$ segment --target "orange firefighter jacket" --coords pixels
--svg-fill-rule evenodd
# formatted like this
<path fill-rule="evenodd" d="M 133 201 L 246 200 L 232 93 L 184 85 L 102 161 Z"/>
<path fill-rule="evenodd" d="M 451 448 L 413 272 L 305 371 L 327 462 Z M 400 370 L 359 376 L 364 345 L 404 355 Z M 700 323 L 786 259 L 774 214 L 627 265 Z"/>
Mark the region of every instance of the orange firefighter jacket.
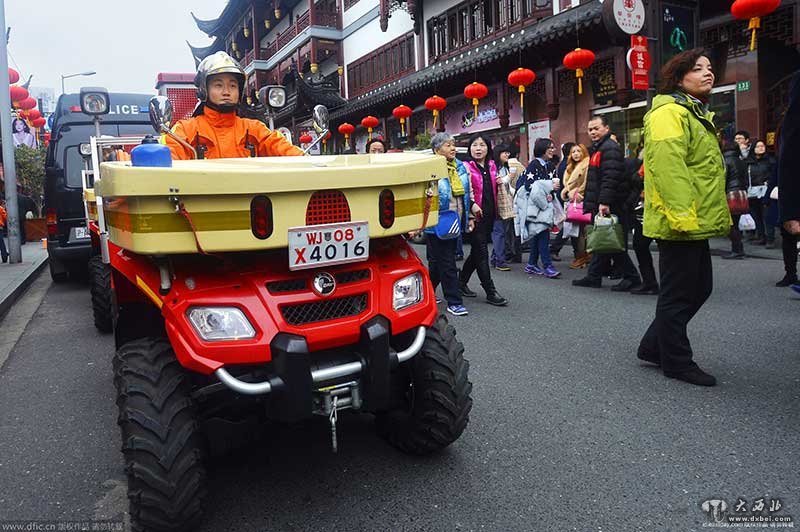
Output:
<path fill-rule="evenodd" d="M 302 150 L 290 143 L 278 131 L 271 131 L 262 123 L 257 120 L 242 118 L 233 113 L 220 113 L 206 106 L 201 115 L 188 119 L 179 121 L 173 129 L 174 133 L 183 138 L 200 152 L 204 158 L 212 159 L 221 158 L 239 158 L 255 156 L 280 156 L 303 155 Z M 193 159 L 192 153 L 183 146 L 167 135 L 165 141 L 172 154 L 172 158 L 178 160 Z"/>

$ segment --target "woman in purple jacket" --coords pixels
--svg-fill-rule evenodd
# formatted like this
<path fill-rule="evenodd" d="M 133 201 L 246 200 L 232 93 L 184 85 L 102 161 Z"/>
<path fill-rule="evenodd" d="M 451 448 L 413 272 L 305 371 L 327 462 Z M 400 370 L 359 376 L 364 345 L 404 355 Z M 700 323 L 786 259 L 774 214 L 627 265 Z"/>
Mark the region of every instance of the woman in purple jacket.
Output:
<path fill-rule="evenodd" d="M 470 174 L 475 203 L 478 207 L 475 228 L 469 236 L 471 245 L 470 254 L 465 261 L 460 276 L 461 294 L 465 297 L 478 297 L 467 285 L 472 275 L 476 270 L 482 286 L 486 293 L 488 303 L 497 306 L 505 306 L 509 302 L 497 292 L 491 277 L 487 244 L 490 239 L 497 213 L 496 195 L 497 185 L 497 168 L 492 155 L 491 141 L 481 133 L 475 133 L 469 139 L 468 158 L 465 165 Z"/>

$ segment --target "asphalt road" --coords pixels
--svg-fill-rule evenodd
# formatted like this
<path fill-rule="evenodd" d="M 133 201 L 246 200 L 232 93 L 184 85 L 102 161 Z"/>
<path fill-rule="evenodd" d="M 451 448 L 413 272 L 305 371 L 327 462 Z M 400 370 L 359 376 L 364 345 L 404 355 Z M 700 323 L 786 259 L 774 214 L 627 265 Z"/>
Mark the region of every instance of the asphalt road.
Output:
<path fill-rule="evenodd" d="M 460 440 L 441 454 L 421 459 L 402 455 L 374 435 L 370 416 L 343 415 L 339 427 L 340 454 L 330 454 L 327 421 L 318 418 L 297 427 L 274 427 L 267 438 L 210 466 L 206 524 L 201 531 L 384 530 L 701 531 L 707 518 L 700 505 L 707 499 L 781 500 L 780 514 L 800 521 L 800 415 L 799 298 L 772 285 L 783 274 L 780 261 L 763 259 L 727 262 L 714 257 L 715 292 L 689 328 L 698 363 L 721 381 L 716 388 L 701 388 L 664 378 L 657 369 L 635 359 L 636 344 L 654 314 L 655 298 L 572 287 L 569 281 L 583 274 L 565 269 L 562 280 L 527 277 L 518 265 L 513 272 L 492 272 L 499 290 L 512 301 L 508 308 L 494 308 L 479 299 L 466 301 L 471 315 L 452 319 L 470 361 L 474 403 L 469 426 Z M 120 517 L 127 505 L 111 373 L 112 339 L 93 330 L 87 286 L 53 285 L 42 289 L 41 303 L 0 371 L 0 519 L 99 519 Z"/>

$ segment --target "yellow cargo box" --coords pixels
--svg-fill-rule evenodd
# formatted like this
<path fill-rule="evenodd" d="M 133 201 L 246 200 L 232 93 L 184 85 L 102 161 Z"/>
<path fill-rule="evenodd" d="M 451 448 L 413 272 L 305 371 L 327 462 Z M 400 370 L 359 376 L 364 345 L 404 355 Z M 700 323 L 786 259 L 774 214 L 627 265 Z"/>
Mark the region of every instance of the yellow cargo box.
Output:
<path fill-rule="evenodd" d="M 102 179 L 95 183 L 95 193 L 103 198 L 103 209 L 111 241 L 123 248 L 141 254 L 173 254 L 198 252 L 195 236 L 205 252 L 251 251 L 287 247 L 289 228 L 345 221 L 368 222 L 369 238 L 381 238 L 405 233 L 422 228 L 429 183 L 447 175 L 445 158 L 431 154 L 413 153 L 261 158 L 175 161 L 172 168 L 134 167 L 128 162 L 108 162 L 101 165 Z M 269 238 L 260 239 L 255 236 L 251 224 L 251 202 L 258 196 L 266 196 L 271 203 L 273 228 Z M 395 222 L 388 228 L 381 227 L 379 198 L 385 189 L 391 190 L 394 198 Z M 433 226 L 438 220 L 438 198 L 433 196 L 426 226 Z M 194 226 L 194 232 L 187 218 L 176 210 L 176 200 L 182 202 Z"/>

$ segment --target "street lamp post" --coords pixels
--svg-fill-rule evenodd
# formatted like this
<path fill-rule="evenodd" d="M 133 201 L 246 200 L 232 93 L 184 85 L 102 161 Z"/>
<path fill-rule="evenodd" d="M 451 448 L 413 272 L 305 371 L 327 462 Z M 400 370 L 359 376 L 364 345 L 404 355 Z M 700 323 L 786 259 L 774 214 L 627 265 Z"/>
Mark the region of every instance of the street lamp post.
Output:
<path fill-rule="evenodd" d="M 66 93 L 65 92 L 65 87 L 64 80 L 70 78 L 80 76 L 89 76 L 94 75 L 97 73 L 94 71 L 89 71 L 85 72 L 77 73 L 65 75 L 61 75 L 62 90 L 62 94 Z"/>

